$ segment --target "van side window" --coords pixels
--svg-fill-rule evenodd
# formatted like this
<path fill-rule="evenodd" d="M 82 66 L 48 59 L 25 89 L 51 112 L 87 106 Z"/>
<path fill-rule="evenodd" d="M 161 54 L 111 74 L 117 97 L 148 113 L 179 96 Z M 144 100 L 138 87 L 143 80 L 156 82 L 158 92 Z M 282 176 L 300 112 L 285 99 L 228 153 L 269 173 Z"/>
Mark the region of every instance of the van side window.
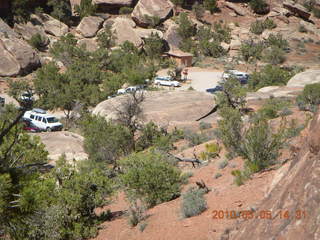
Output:
<path fill-rule="evenodd" d="M 41 120 L 45 123 L 47 123 L 46 118 L 43 118 L 43 120 Z"/>
<path fill-rule="evenodd" d="M 38 117 L 38 120 L 41 121 L 42 121 L 42 117 Z"/>
<path fill-rule="evenodd" d="M 30 117 L 32 119 L 34 119 L 35 116 L 31 114 Z"/>
<path fill-rule="evenodd" d="M 40 117 L 36 116 L 35 115 L 35 120 L 39 121 L 38 120 L 38 118 Z"/>

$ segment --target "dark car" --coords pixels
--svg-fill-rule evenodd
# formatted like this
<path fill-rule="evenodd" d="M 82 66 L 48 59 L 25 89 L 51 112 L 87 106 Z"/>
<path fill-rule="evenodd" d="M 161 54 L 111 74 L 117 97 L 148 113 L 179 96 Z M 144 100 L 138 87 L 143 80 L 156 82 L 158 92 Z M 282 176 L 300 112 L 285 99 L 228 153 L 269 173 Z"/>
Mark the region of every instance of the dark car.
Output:
<path fill-rule="evenodd" d="M 213 88 L 210 88 L 206 89 L 206 92 L 211 93 L 212 93 L 212 94 L 216 92 L 224 90 L 223 89 L 223 87 L 219 85 Z"/>
<path fill-rule="evenodd" d="M 41 132 L 41 129 L 37 127 L 33 124 L 32 124 L 31 120 L 25 119 L 23 119 L 22 122 L 23 126 L 23 130 L 30 132 Z"/>

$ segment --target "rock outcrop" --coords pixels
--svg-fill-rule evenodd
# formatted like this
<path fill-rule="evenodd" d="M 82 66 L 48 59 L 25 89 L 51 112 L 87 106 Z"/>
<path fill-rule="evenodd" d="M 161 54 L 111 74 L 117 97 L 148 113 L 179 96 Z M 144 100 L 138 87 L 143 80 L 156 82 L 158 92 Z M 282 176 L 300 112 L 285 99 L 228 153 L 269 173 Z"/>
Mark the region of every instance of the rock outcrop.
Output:
<path fill-rule="evenodd" d="M 82 36 L 87 38 L 94 37 L 98 31 L 101 27 L 101 26 L 104 21 L 104 19 L 99 17 L 94 16 L 90 16 L 88 17 L 84 17 L 81 21 L 77 28 L 77 30 Z"/>
<path fill-rule="evenodd" d="M 195 91 L 154 91 L 145 93 L 145 99 L 141 106 L 143 110 L 145 122 L 153 121 L 157 124 L 164 126 L 168 125 L 173 126 L 188 127 L 199 124 L 195 120 L 210 111 L 213 104 L 213 97 L 212 95 Z M 105 117 L 108 119 L 116 119 L 116 109 L 121 108 L 128 95 L 123 96 L 119 96 L 105 101 L 98 104 L 93 111 L 93 114 L 98 114 Z M 209 121 L 216 116 L 212 116 L 208 117 Z"/>
<path fill-rule="evenodd" d="M 43 45 L 45 45 L 49 44 L 49 39 L 45 33 L 44 29 L 40 26 L 38 25 L 34 25 L 30 22 L 28 22 L 24 24 L 15 24 L 14 26 L 14 30 L 18 33 L 19 33 L 22 38 L 28 41 L 33 37 L 31 36 L 37 35 L 35 34 L 40 34 L 43 40 Z"/>
<path fill-rule="evenodd" d="M 118 17 L 112 20 L 106 20 L 109 21 L 111 25 L 111 30 L 113 31 L 116 38 L 116 44 L 119 45 L 125 42 L 126 41 L 128 41 L 132 43 L 137 47 L 141 46 L 143 43 L 142 39 L 139 36 L 135 30 L 135 23 L 130 19 L 122 17 Z"/>
<path fill-rule="evenodd" d="M 98 44 L 95 38 L 93 38 L 87 39 L 86 38 L 78 40 L 78 44 L 79 46 L 84 45 L 86 49 L 87 50 L 91 52 L 96 51 L 98 48 Z"/>
<path fill-rule="evenodd" d="M 309 19 L 311 15 L 305 7 L 298 3 L 296 3 L 290 0 L 287 0 L 283 2 L 283 6 L 295 15 L 300 17 L 306 20 L 308 20 Z"/>
<path fill-rule="evenodd" d="M 164 38 L 167 42 L 171 50 L 172 49 L 178 49 L 180 44 L 182 40 L 182 39 L 178 33 L 177 28 L 178 30 L 178 25 L 173 22 L 172 20 L 169 20 L 165 22 L 165 25 L 167 25 L 167 29 L 165 33 L 164 34 Z"/>
<path fill-rule="evenodd" d="M 45 32 L 54 36 L 59 37 L 60 37 L 68 33 L 69 29 L 67 25 L 56 19 L 47 14 L 33 15 L 35 14 L 31 15 L 31 21 L 33 24 L 42 26 Z"/>
<path fill-rule="evenodd" d="M 104 6 L 129 6 L 133 4 L 133 0 L 92 0 L 93 4 L 95 4 L 99 7 Z"/>
<path fill-rule="evenodd" d="M 36 51 L 27 43 L 21 39 L 18 38 L 19 35 L 12 31 L 10 27 L 8 26 L 0 19 L 0 76 L 16 76 L 20 74 L 24 74 L 28 73 L 40 65 L 40 60 L 38 55 Z"/>
<path fill-rule="evenodd" d="M 229 2 L 225 2 L 225 5 L 229 8 L 233 10 L 237 15 L 244 16 L 248 14 L 246 10 L 243 8 L 233 3 Z"/>
<path fill-rule="evenodd" d="M 308 84 L 316 83 L 320 83 L 320 70 L 308 70 L 304 72 L 302 72 L 297 74 L 288 81 L 287 86 L 290 87 L 303 87 Z"/>
<path fill-rule="evenodd" d="M 153 17 L 159 18 L 160 21 L 162 21 L 169 17 L 173 12 L 173 7 L 174 7 L 173 3 L 169 0 L 140 0 L 135 7 L 132 13 L 132 17 L 137 24 L 143 26 L 148 26 L 149 24 L 148 19 L 147 21 L 146 16 L 148 17 L 155 18 Z"/>
<path fill-rule="evenodd" d="M 237 240 L 258 239 L 282 239 L 299 240 L 303 239 L 316 240 L 320 239 L 320 219 L 319 215 L 320 197 L 319 191 L 320 187 L 320 183 L 319 179 L 320 175 L 320 114 L 317 113 L 310 125 L 307 137 L 301 137 L 301 144 L 299 148 L 295 150 L 294 159 L 290 162 L 287 172 L 281 176 L 278 182 L 256 210 L 255 215 L 262 211 L 270 211 L 273 218 L 269 220 L 265 219 L 255 218 L 242 222 L 236 226 L 237 230 L 233 231 L 223 239 Z"/>

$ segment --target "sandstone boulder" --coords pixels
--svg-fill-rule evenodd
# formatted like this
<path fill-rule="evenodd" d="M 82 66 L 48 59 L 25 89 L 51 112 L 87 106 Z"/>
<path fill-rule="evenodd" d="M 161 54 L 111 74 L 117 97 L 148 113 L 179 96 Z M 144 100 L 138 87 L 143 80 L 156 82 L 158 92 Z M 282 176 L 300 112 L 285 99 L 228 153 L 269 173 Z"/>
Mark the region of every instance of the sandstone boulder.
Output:
<path fill-rule="evenodd" d="M 6 50 L 14 57 L 20 68 L 20 73 L 24 74 L 27 73 L 36 68 L 40 65 L 40 60 L 38 55 L 36 51 L 28 44 L 22 40 L 20 39 L 2 39 L 2 43 L 4 44 Z"/>
<path fill-rule="evenodd" d="M 92 0 L 93 4 L 95 4 L 99 7 L 110 6 L 117 6 L 115 7 L 124 6 L 131 6 L 133 4 L 133 0 Z"/>
<path fill-rule="evenodd" d="M 33 15 L 35 14 L 31 15 L 31 22 L 36 25 L 41 25 L 44 29 L 45 32 L 54 36 L 59 37 L 60 37 L 68 33 L 69 29 L 67 25 L 56 19 L 47 14 Z"/>
<path fill-rule="evenodd" d="M 6 50 L 4 45 L 2 41 L 0 41 L 0 76 L 5 77 L 10 76 L 14 76 L 18 75 L 20 71 L 20 67 L 19 64 L 13 56 Z"/>
<path fill-rule="evenodd" d="M 136 22 L 136 23 L 140 25 L 145 26 L 149 25 L 148 20 L 147 22 L 146 16 L 153 17 L 157 17 L 162 21 L 169 17 L 173 12 L 173 7 L 174 7 L 173 3 L 169 0 L 140 0 L 135 7 L 132 13 L 132 17 Z"/>
<path fill-rule="evenodd" d="M 84 138 L 77 134 L 69 132 L 63 131 L 58 132 L 54 132 L 48 133 L 45 132 L 37 134 L 45 145 L 46 149 L 49 153 L 49 159 L 53 161 L 49 162 L 54 165 L 55 161 L 59 159 L 60 156 L 64 154 L 68 161 L 77 160 L 84 160 L 88 157 L 84 150 L 83 145 Z"/>
<path fill-rule="evenodd" d="M 142 104 L 142 108 L 144 113 L 144 121 L 147 122 L 152 121 L 161 126 L 169 125 L 170 126 L 184 126 L 186 127 L 199 124 L 195 120 L 202 116 L 210 111 L 213 105 L 213 96 L 209 94 L 195 91 L 153 91 L 145 93 L 145 99 Z M 97 114 L 109 119 L 116 119 L 116 109 L 121 108 L 123 103 L 128 95 L 120 96 L 105 101 L 98 104 L 93 111 L 93 114 Z M 212 119 L 216 116 L 208 116 L 208 119 Z"/>
<path fill-rule="evenodd" d="M 28 41 L 29 40 L 35 35 L 38 34 L 40 34 L 43 40 L 43 45 L 45 45 L 49 44 L 49 39 L 45 33 L 44 29 L 40 26 L 38 25 L 34 25 L 30 22 L 28 22 L 24 24 L 15 24 L 14 26 L 14 30 L 18 33 L 19 33 L 22 38 Z"/>
<path fill-rule="evenodd" d="M 78 40 L 78 44 L 79 46 L 84 45 L 87 51 L 88 51 L 92 52 L 97 50 L 98 48 L 98 44 L 95 38 L 93 38 L 87 39 L 86 38 Z"/>
<path fill-rule="evenodd" d="M 290 87 L 303 87 L 308 84 L 316 83 L 320 83 L 320 70 L 308 70 L 304 72 L 302 72 L 297 74 L 288 81 L 287 86 Z"/>
<path fill-rule="evenodd" d="M 309 19 L 311 15 L 305 7 L 300 4 L 296 3 L 295 2 L 290 0 L 287 0 L 283 2 L 283 6 L 295 15 L 300 17 L 306 20 L 308 20 Z"/>
<path fill-rule="evenodd" d="M 168 20 L 170 21 L 165 21 L 168 22 L 168 28 L 164 34 L 164 38 L 167 42 L 171 50 L 172 49 L 178 49 L 180 44 L 182 40 L 182 39 L 178 33 L 177 28 L 178 30 L 178 25 L 173 22 L 174 21 Z"/>
<path fill-rule="evenodd" d="M 248 14 L 246 10 L 243 8 L 242 7 L 230 2 L 225 2 L 225 4 L 228 8 L 232 9 L 235 13 L 241 16 L 244 16 Z"/>
<path fill-rule="evenodd" d="M 142 38 L 149 38 L 152 34 L 156 34 L 161 38 L 163 38 L 163 33 L 161 31 L 154 29 L 147 29 L 141 28 L 138 28 L 134 29 L 134 30 L 139 37 Z"/>
<path fill-rule="evenodd" d="M 80 5 L 81 1 L 82 0 L 70 0 L 71 10 L 72 8 L 72 14 L 75 15 L 75 7 L 76 5 Z"/>
<path fill-rule="evenodd" d="M 94 16 L 90 16 L 88 17 L 84 17 L 81 21 L 77 28 L 77 30 L 82 36 L 87 38 L 92 37 L 94 37 L 100 28 L 104 20 L 102 18 Z"/>
<path fill-rule="evenodd" d="M 112 21 L 114 21 L 111 27 L 111 29 L 116 37 L 116 44 L 119 45 L 125 42 L 126 41 L 128 41 L 132 43 L 137 47 L 141 46 L 143 42 L 142 40 L 136 32 L 133 26 L 132 20 L 127 18 L 121 17 L 117 17 L 117 18 Z"/>
<path fill-rule="evenodd" d="M 21 74 L 25 74 L 36 68 L 40 65 L 39 57 L 36 51 L 27 43 L 21 39 L 19 39 L 17 34 L 12 31 L 9 26 L 6 26 L 5 22 L 0 21 L 0 76 L 15 76 Z"/>

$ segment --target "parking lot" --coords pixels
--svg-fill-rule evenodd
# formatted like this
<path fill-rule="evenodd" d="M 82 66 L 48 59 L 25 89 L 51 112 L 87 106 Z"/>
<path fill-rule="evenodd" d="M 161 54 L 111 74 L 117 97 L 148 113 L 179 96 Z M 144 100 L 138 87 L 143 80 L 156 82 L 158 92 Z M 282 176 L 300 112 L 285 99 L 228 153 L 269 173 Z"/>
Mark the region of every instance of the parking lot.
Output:
<path fill-rule="evenodd" d="M 190 81 L 189 81 L 180 88 L 181 90 L 185 90 L 191 87 L 197 91 L 204 92 L 207 90 L 205 89 L 216 87 L 221 79 L 222 73 L 224 72 L 219 72 L 199 71 L 194 71 L 190 70 L 188 76 L 188 80 L 192 80 Z"/>

